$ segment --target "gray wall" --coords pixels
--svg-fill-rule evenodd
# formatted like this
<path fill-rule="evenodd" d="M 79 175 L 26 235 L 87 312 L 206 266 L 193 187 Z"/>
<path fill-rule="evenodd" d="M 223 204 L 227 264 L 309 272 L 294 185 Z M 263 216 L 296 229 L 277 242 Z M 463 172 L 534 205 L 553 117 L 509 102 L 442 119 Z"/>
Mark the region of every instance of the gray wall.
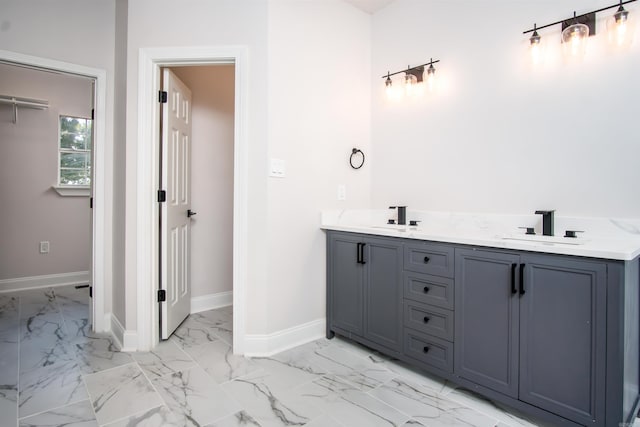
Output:
<path fill-rule="evenodd" d="M 231 65 L 219 66 L 176 67 L 171 69 L 192 90 L 192 208 L 197 214 L 192 221 L 191 258 L 191 283 L 192 297 L 221 293 L 232 290 L 233 214 L 234 108 L 235 93 L 234 80 L 235 67 Z"/>
<path fill-rule="evenodd" d="M 49 110 L 39 110 L 23 108 L 18 109 L 18 121 L 14 125 L 12 106 L 0 105 L 0 209 L 0 280 L 85 271 L 90 269 L 90 241 L 91 235 L 89 202 L 87 197 L 62 197 L 51 187 L 57 182 L 58 118 L 60 114 L 90 118 L 92 106 L 92 92 L 91 79 L 63 75 L 0 64 L 0 94 L 49 100 Z M 50 241 L 50 254 L 39 254 L 39 241 Z"/>

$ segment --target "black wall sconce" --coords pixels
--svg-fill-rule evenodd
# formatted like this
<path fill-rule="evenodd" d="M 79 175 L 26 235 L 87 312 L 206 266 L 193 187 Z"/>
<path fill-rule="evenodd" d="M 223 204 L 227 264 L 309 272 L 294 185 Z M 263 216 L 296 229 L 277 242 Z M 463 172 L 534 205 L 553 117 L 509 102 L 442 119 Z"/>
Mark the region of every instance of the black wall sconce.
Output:
<path fill-rule="evenodd" d="M 533 33 L 529 40 L 534 60 L 537 55 L 541 40 L 538 30 L 556 25 L 561 24 L 562 34 L 562 42 L 565 47 L 565 51 L 570 55 L 575 56 L 583 55 L 587 38 L 596 34 L 596 14 L 603 11 L 617 7 L 619 8 L 613 16 L 613 23 L 610 31 L 613 31 L 613 42 L 620 45 L 627 43 L 632 35 L 632 31 L 627 31 L 629 12 L 624 9 L 623 5 L 637 1 L 638 0 L 628 0 L 624 1 L 620 0 L 619 4 L 615 4 L 586 13 L 579 15 L 574 14 L 572 18 L 565 19 L 541 26 L 534 24 L 534 28 L 523 32 L 523 34 Z"/>
<path fill-rule="evenodd" d="M 405 90 L 408 95 L 410 95 L 417 90 L 415 90 L 418 85 L 424 83 L 424 78 L 425 66 L 428 66 L 427 70 L 427 79 L 426 83 L 427 87 L 430 91 L 433 90 L 435 74 L 436 69 L 433 64 L 440 62 L 440 60 L 434 60 L 432 58 L 427 63 L 412 67 L 408 66 L 406 70 L 403 70 L 392 73 L 389 72 L 382 77 L 385 81 L 385 86 L 388 97 L 393 97 L 396 93 L 391 76 L 397 75 L 403 73 L 405 74 L 404 78 Z"/>

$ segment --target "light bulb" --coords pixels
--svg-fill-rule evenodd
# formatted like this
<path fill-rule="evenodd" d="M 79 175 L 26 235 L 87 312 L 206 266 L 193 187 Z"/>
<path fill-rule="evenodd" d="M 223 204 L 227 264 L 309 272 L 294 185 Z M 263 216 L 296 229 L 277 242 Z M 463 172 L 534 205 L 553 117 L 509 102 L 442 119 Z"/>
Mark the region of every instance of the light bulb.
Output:
<path fill-rule="evenodd" d="M 607 20 L 607 28 L 609 43 L 616 48 L 621 48 L 628 47 L 632 42 L 634 35 L 635 26 L 627 10 L 621 5 L 616 13 L 612 17 Z"/>
<path fill-rule="evenodd" d="M 586 51 L 586 46 L 589 33 L 589 29 L 587 25 L 579 23 L 574 23 L 574 24 L 566 28 L 562 33 L 563 48 L 566 55 L 575 58 L 579 58 L 583 57 Z"/>
<path fill-rule="evenodd" d="M 407 72 L 405 75 L 405 91 L 408 96 L 411 96 L 416 94 L 417 90 L 417 80 L 416 76 Z"/>
<path fill-rule="evenodd" d="M 390 76 L 389 73 L 385 82 L 385 91 L 388 98 L 392 98 L 393 96 L 394 89 L 393 86 L 391 78 L 390 80 Z"/>
<path fill-rule="evenodd" d="M 530 40 L 530 53 L 532 62 L 535 66 L 541 63 L 543 59 L 543 55 L 541 41 L 541 37 L 538 33 L 536 29 L 536 25 L 534 23 L 534 31 L 532 35 L 529 40 Z"/>
<path fill-rule="evenodd" d="M 432 62 L 427 70 L 427 78 L 426 80 L 427 88 L 429 92 L 433 92 L 435 89 L 435 67 L 434 69 L 433 64 Z"/>

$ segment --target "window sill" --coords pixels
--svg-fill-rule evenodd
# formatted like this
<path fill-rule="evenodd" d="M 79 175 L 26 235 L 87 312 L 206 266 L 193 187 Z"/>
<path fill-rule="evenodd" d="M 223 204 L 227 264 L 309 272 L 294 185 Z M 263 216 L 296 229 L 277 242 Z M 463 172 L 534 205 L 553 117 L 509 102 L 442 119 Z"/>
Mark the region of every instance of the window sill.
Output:
<path fill-rule="evenodd" d="M 55 185 L 51 187 L 61 196 L 68 197 L 89 197 L 91 194 L 91 188 L 87 186 L 59 186 Z"/>

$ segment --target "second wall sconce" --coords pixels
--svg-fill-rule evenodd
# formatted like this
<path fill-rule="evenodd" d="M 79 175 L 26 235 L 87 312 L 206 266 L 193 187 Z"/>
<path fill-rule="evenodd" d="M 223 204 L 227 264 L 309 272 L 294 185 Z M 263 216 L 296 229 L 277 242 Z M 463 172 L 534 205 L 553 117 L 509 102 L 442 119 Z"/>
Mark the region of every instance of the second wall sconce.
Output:
<path fill-rule="evenodd" d="M 390 76 L 392 76 L 404 73 L 404 77 L 403 81 L 404 85 L 404 92 L 408 96 L 414 96 L 421 93 L 426 85 L 427 90 L 432 91 L 434 90 L 435 78 L 435 72 L 436 70 L 433 64 L 440 62 L 440 60 L 434 60 L 431 58 L 427 63 L 412 67 L 408 66 L 406 70 L 399 71 L 392 73 L 389 72 L 382 77 L 385 81 L 385 85 L 387 97 L 391 98 L 398 97 L 403 93 L 396 88 Z M 425 66 L 428 66 L 427 71 L 426 83 L 424 77 Z"/>
<path fill-rule="evenodd" d="M 563 49 L 566 55 L 572 57 L 580 57 L 584 55 L 586 48 L 586 42 L 588 37 L 596 34 L 596 13 L 617 7 L 617 11 L 612 17 L 608 23 L 609 39 L 615 44 L 620 46 L 629 43 L 633 35 L 633 30 L 630 26 L 629 17 L 629 12 L 624 9 L 624 5 L 638 0 L 629 0 L 621 1 L 617 4 L 605 7 L 577 16 L 575 12 L 573 17 L 541 26 L 534 24 L 534 28 L 523 32 L 523 34 L 533 33 L 529 39 L 532 58 L 535 64 L 539 61 L 541 56 L 541 37 L 537 31 L 555 25 L 562 24 L 562 39 Z"/>

